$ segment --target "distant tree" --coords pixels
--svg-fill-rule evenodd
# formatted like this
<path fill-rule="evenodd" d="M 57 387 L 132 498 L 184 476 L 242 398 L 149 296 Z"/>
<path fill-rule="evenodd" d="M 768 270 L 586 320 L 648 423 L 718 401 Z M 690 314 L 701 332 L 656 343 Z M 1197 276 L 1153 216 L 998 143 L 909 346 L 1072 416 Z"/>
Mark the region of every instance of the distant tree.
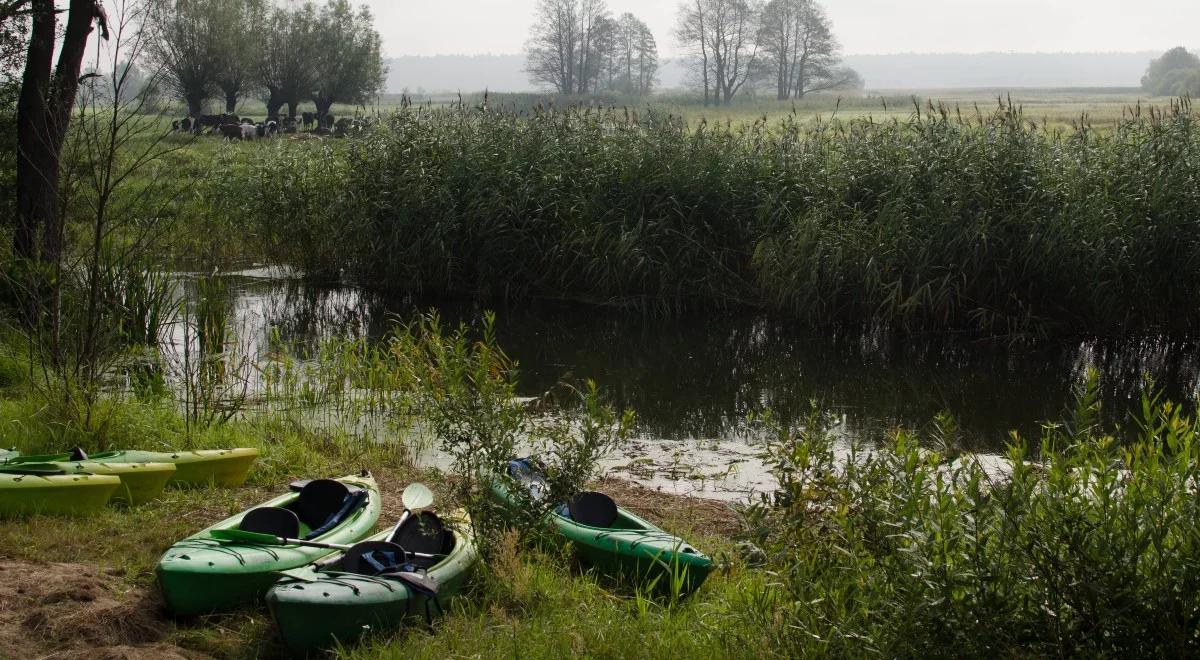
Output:
<path fill-rule="evenodd" d="M 153 65 L 164 72 L 164 84 L 176 95 L 184 101 L 190 116 L 199 116 L 203 111 L 205 102 L 214 96 L 221 65 L 219 32 L 222 28 L 210 0 L 157 0 L 145 24 L 152 34 L 147 54 Z"/>
<path fill-rule="evenodd" d="M 264 0 L 208 0 L 207 9 L 215 26 L 217 68 L 214 83 L 224 97 L 225 112 L 234 113 L 241 98 L 249 91 L 255 78 L 257 59 L 261 49 L 264 35 L 262 28 L 264 16 L 268 13 Z"/>
<path fill-rule="evenodd" d="M 293 57 L 309 59 L 314 75 L 314 90 L 311 97 L 317 108 L 318 116 L 325 117 L 335 102 L 365 104 L 382 89 L 387 69 L 383 61 L 381 38 L 374 25 L 373 17 L 368 8 L 363 7 L 356 13 L 347 0 L 330 0 L 318 13 L 315 24 L 316 44 L 308 53 L 294 53 Z"/>
<path fill-rule="evenodd" d="M 644 95 L 649 93 L 654 83 L 658 67 L 657 46 L 653 35 L 647 25 L 631 13 L 623 13 L 614 24 L 613 55 L 611 59 L 614 69 L 614 73 L 608 86 L 628 94 Z"/>
<path fill-rule="evenodd" d="M 585 94 L 595 89 L 595 84 L 605 71 L 605 41 L 612 33 L 612 23 L 604 0 L 538 0 L 530 38 L 526 44 L 526 71 L 533 82 L 553 89 L 562 94 Z"/>
<path fill-rule="evenodd" d="M 276 116 L 284 105 L 288 105 L 288 116 L 295 117 L 300 101 L 308 97 L 316 86 L 314 72 L 307 55 L 317 49 L 316 33 L 317 11 L 311 2 L 292 8 L 274 6 L 269 9 L 263 19 L 263 29 L 255 63 L 255 74 L 256 84 L 263 92 L 268 116 Z"/>
<path fill-rule="evenodd" d="M 803 98 L 807 93 L 849 87 L 859 84 L 860 80 L 853 70 L 840 66 L 839 44 L 833 34 L 831 23 L 822 7 L 814 0 L 770 0 L 763 10 L 760 32 L 758 36 L 764 70 L 774 81 L 778 99 Z"/>
<path fill-rule="evenodd" d="M 705 104 L 718 102 L 728 104 L 745 86 L 757 69 L 758 46 L 757 37 L 761 15 L 761 6 L 752 0 L 690 0 L 680 7 L 677 18 L 676 37 L 682 46 L 700 56 L 696 63 L 704 89 Z"/>
<path fill-rule="evenodd" d="M 1200 57 L 1189 52 L 1184 47 L 1177 47 L 1168 51 L 1161 57 L 1151 62 L 1146 73 L 1141 82 L 1144 91 L 1152 95 L 1165 96 L 1180 96 L 1190 94 L 1200 94 Z"/>

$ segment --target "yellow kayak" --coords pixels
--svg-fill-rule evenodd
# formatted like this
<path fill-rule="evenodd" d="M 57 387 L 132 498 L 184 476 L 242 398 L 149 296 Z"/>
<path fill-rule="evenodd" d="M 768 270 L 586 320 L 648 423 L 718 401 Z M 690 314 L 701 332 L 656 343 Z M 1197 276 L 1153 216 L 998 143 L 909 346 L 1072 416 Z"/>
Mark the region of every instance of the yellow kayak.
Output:
<path fill-rule="evenodd" d="M 0 468 L 0 518 L 40 513 L 55 515 L 82 515 L 96 512 L 104 507 L 121 485 L 120 477 L 109 475 L 66 474 L 52 466 L 31 464 L 17 468 Z"/>
<path fill-rule="evenodd" d="M 97 463 L 112 465 L 121 464 L 172 464 L 175 469 L 167 483 L 204 486 L 236 487 L 245 482 L 249 469 L 260 454 L 259 449 L 249 448 L 165 452 L 125 450 L 86 454 L 77 450 L 71 453 L 48 455 L 11 457 L 3 460 L 9 465 L 18 465 L 28 463 L 81 463 L 84 471 L 92 471 L 90 465 Z"/>

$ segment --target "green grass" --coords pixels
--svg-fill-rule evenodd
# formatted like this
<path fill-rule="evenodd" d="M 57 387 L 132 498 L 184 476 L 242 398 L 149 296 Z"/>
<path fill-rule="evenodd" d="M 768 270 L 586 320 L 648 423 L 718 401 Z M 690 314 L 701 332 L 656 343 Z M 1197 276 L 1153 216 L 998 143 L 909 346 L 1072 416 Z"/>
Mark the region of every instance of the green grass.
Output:
<path fill-rule="evenodd" d="M 748 566 L 734 537 L 720 535 L 703 517 L 678 515 L 686 502 L 672 499 L 668 512 L 651 518 L 718 558 L 721 566 L 695 595 L 678 600 L 591 572 L 558 550 L 522 543 L 517 530 L 494 537 L 470 587 L 430 629 L 414 626 L 337 650 L 340 657 L 658 657 L 684 654 L 697 657 L 1036 655 L 1139 656 L 1194 652 L 1200 645 L 1200 512 L 1194 489 L 1200 480 L 1200 423 L 1148 392 L 1141 413 L 1110 429 L 1099 426 L 1099 375 L 1092 372 L 1078 390 L 1078 403 L 1059 424 L 1047 424 L 1035 452 L 1022 437 L 1011 437 L 1010 472 L 990 472 L 953 448 L 954 421 L 943 415 L 924 439 L 900 429 L 845 460 L 828 417 L 817 410 L 795 427 L 760 418 L 763 449 L 780 486 L 746 511 L 746 538 L 760 545 L 763 565 Z M 81 519 L 30 518 L 0 522 L 0 555 L 8 560 L 80 562 L 129 587 L 128 603 L 154 608 L 152 568 L 160 553 L 175 540 L 266 498 L 294 478 L 374 469 L 385 496 L 382 524 L 398 515 L 398 492 L 416 478 L 434 485 L 442 511 L 465 503 L 451 474 L 413 468 L 400 443 L 386 445 L 355 433 L 358 408 L 340 407 L 330 422 L 311 427 L 297 408 L 329 407 L 338 390 L 288 385 L 272 396 L 294 409 L 270 408 L 190 432 L 171 401 L 106 397 L 107 441 L 133 447 L 242 445 L 260 447 L 264 454 L 247 487 L 231 490 L 171 490 L 158 502 Z M 400 373 L 373 387 L 391 392 L 397 383 L 410 383 L 416 413 L 433 399 L 462 412 L 460 429 L 513 425 L 503 419 L 526 407 L 497 407 L 515 381 L 512 364 L 489 359 L 500 351 L 489 334 L 437 333 L 428 323 L 401 329 L 382 355 L 349 357 L 345 345 L 327 344 L 306 379 L 337 372 L 360 384 L 378 377 L 382 364 Z M 274 657 L 281 651 L 265 610 L 255 606 L 186 623 L 151 617 L 164 631 L 158 641 L 225 658 Z M 98 440 L 28 384 L 8 388 L 0 407 L 0 441 L 31 452 Z"/>

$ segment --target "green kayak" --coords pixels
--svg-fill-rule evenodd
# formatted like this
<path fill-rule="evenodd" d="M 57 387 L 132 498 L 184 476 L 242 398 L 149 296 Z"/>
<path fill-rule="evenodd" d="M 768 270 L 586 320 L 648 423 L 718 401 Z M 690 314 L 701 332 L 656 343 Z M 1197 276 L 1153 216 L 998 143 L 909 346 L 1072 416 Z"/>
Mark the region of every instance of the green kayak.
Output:
<path fill-rule="evenodd" d="M 176 465 L 169 463 L 109 463 L 90 461 L 84 462 L 27 463 L 21 462 L 9 464 L 8 468 L 19 469 L 31 466 L 44 466 L 68 475 L 85 474 L 117 476 L 120 480 L 120 485 L 112 496 L 112 502 L 121 501 L 131 505 L 139 504 L 152 500 L 160 495 L 166 485 L 176 471 Z"/>
<path fill-rule="evenodd" d="M 20 468 L 0 468 L 0 518 L 40 513 L 58 515 L 83 515 L 97 512 L 104 507 L 121 485 L 119 477 L 104 475 L 67 474 L 51 465 L 31 465 Z"/>
<path fill-rule="evenodd" d="M 389 530 L 375 535 L 346 552 L 341 552 L 315 564 L 287 573 L 268 593 L 266 599 L 285 643 L 290 650 L 299 653 L 351 642 L 368 631 L 385 631 L 399 628 L 404 622 L 431 616 L 463 587 L 478 556 L 471 539 L 470 524 L 465 513 L 459 512 L 449 517 L 444 528 L 432 513 L 423 512 L 404 522 L 398 531 Z M 402 567 L 394 555 L 388 555 L 389 564 L 372 565 L 362 560 L 363 555 L 388 548 L 388 540 L 407 550 L 432 555 L 428 557 L 405 557 L 409 564 Z M 414 534 L 425 538 L 412 539 Z"/>
<path fill-rule="evenodd" d="M 217 530 L 239 530 L 273 534 L 289 538 L 336 544 L 352 544 L 372 533 L 380 514 L 380 497 L 374 479 L 366 475 L 314 480 L 286 494 L 222 521 L 174 544 L 160 559 L 156 571 L 160 587 L 168 608 L 177 615 L 188 616 L 224 610 L 260 599 L 284 571 L 302 567 L 330 554 L 332 549 L 293 545 L 267 545 L 218 539 L 211 533 Z"/>
<path fill-rule="evenodd" d="M 131 463 L 145 464 L 150 463 L 172 463 L 176 468 L 168 483 L 203 486 L 210 485 L 225 487 L 236 487 L 245 482 L 249 469 L 260 453 L 258 449 L 248 448 L 164 452 L 125 450 L 86 454 L 76 450 L 70 453 L 45 455 L 0 457 L 6 464 L 72 462 Z"/>
<path fill-rule="evenodd" d="M 568 504 L 561 505 L 547 514 L 556 531 L 565 541 L 570 542 L 581 559 L 607 574 L 629 577 L 643 584 L 653 584 L 656 589 L 670 590 L 676 582 L 680 593 L 691 593 L 701 585 L 714 568 L 713 560 L 680 538 L 670 534 L 629 511 L 616 505 L 608 496 L 598 493 L 581 493 Z M 493 481 L 491 492 L 494 499 L 507 506 L 515 506 L 517 501 L 505 485 L 506 481 L 531 490 L 535 497 L 544 490 L 543 478 L 528 459 L 517 459 L 509 462 L 508 471 L 513 480 L 499 479 Z"/>

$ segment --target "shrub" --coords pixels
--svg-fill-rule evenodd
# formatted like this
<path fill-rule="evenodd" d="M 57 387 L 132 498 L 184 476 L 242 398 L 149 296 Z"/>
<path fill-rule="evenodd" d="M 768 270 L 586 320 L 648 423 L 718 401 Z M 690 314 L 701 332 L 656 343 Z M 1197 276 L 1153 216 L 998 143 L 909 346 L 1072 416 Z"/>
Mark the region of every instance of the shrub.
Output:
<path fill-rule="evenodd" d="M 1037 458 L 1030 458 L 1023 440 L 1014 434 L 1005 475 L 987 470 L 974 460 L 953 459 L 921 447 L 915 436 L 899 431 L 882 450 L 837 455 L 826 417 L 815 412 L 802 428 L 777 430 L 771 453 L 780 488 L 752 509 L 751 518 L 779 576 L 779 588 L 767 595 L 784 620 L 777 630 L 780 643 L 796 652 L 818 648 L 833 655 L 861 654 L 975 656 L 1016 655 L 1123 655 L 1156 656 L 1195 653 L 1200 643 L 1200 502 L 1195 493 L 1200 474 L 1200 426 L 1172 404 L 1146 397 L 1134 440 L 1124 444 L 1094 428 L 1096 378 L 1092 377 L 1071 424 L 1046 425 Z"/>

